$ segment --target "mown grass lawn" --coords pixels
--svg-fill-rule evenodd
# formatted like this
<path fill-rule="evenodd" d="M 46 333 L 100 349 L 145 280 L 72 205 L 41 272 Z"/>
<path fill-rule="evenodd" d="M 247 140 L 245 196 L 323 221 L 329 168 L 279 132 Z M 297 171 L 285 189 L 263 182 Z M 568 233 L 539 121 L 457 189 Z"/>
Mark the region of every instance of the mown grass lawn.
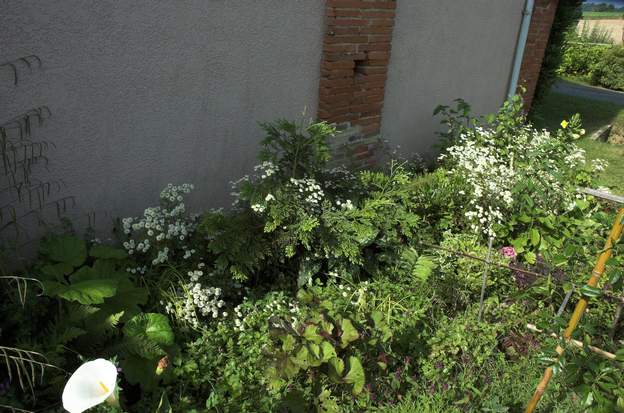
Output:
<path fill-rule="evenodd" d="M 558 129 L 563 119 L 568 119 L 577 112 L 581 115 L 587 134 L 578 144 L 585 149 L 590 159 L 602 158 L 608 161 L 609 165 L 605 172 L 600 176 L 600 183 L 611 188 L 615 193 L 624 194 L 624 145 L 614 145 L 589 139 L 590 135 L 606 124 L 619 124 L 624 125 L 624 107 L 615 104 L 576 97 L 555 93 L 551 93 L 538 104 L 534 108 L 531 114 L 531 120 L 537 128 L 544 128 L 552 131 Z"/>
<path fill-rule="evenodd" d="M 615 11 L 611 12 L 583 12 L 583 19 L 620 19 L 624 17 L 624 13 Z"/>

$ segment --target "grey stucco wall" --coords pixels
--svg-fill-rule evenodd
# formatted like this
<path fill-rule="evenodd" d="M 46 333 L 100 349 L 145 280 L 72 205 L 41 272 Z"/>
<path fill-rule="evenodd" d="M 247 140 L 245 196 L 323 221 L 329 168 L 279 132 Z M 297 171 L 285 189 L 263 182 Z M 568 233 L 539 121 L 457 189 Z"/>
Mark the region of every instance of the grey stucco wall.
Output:
<path fill-rule="evenodd" d="M 451 104 L 454 99 L 463 98 L 469 102 L 477 114 L 489 113 L 498 109 L 506 96 L 525 0 L 472 0 L 468 1 L 448 0 L 398 0 L 397 11 L 382 120 L 382 134 L 394 145 L 400 145 L 403 153 L 416 152 L 431 154 L 436 140 L 435 132 L 440 129 L 439 119 L 431 117 L 437 104 Z"/>
<path fill-rule="evenodd" d="M 41 70 L 24 70 L 19 85 L 14 88 L 9 70 L 0 70 L 0 121 L 11 118 L 32 107 L 48 104 L 54 115 L 36 134 L 56 144 L 56 149 L 50 151 L 49 174 L 66 182 L 63 194 L 76 196 L 77 205 L 70 214 L 84 228 L 87 213 L 95 212 L 96 225 L 108 228 L 113 217 L 139 214 L 144 207 L 157 203 L 159 190 L 169 182 L 196 184 L 193 206 L 202 208 L 229 205 L 229 182 L 251 171 L 262 134 L 256 123 L 281 117 L 295 118 L 307 107 L 309 116 L 315 116 L 322 40 L 324 0 L 134 0 L 130 1 L 32 0 L 0 0 L 0 63 L 31 54 L 39 55 L 43 63 Z"/>

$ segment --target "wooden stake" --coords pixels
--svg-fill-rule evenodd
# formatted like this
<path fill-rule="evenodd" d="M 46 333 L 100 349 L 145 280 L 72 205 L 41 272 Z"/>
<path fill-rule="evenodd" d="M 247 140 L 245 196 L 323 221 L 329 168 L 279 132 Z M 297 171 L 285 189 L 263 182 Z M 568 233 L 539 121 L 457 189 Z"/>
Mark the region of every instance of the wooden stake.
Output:
<path fill-rule="evenodd" d="M 587 346 L 589 350 L 606 358 L 610 360 L 616 360 L 616 355 L 612 353 L 606 351 L 594 346 L 589 345 L 591 346 Z M 578 348 L 582 349 L 585 347 L 582 341 L 571 339 L 567 342 Z M 539 333 L 543 333 L 543 331 L 539 329 L 533 324 L 527 324 L 526 328 L 531 331 Z M 554 332 L 549 335 L 554 338 L 559 339 L 560 337 L 555 334 Z"/>

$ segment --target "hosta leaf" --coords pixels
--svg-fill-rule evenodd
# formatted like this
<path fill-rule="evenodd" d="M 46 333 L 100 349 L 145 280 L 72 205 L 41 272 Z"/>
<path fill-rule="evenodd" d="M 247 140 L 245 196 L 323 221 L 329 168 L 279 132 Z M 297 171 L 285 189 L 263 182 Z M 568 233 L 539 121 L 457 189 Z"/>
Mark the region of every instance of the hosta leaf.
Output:
<path fill-rule="evenodd" d="M 349 359 L 349 371 L 344 378 L 345 382 L 353 385 L 353 394 L 355 395 L 359 394 L 362 390 L 364 386 L 365 382 L 365 377 L 363 368 L 360 361 L 357 357 L 351 356 Z"/>
<path fill-rule="evenodd" d="M 100 304 L 104 302 L 104 298 L 112 297 L 116 294 L 117 288 L 117 284 L 116 280 L 98 279 L 96 280 L 89 280 L 73 283 L 58 290 L 56 294 L 60 297 L 70 301 L 76 301 L 82 304 L 88 305 L 91 304 Z"/>
<path fill-rule="evenodd" d="M 87 250 L 85 242 L 83 240 L 71 235 L 63 235 L 59 236 L 53 236 L 42 241 L 40 247 L 41 253 L 53 261 L 58 262 L 66 263 L 71 265 L 77 267 L 84 263 L 87 255 Z"/>

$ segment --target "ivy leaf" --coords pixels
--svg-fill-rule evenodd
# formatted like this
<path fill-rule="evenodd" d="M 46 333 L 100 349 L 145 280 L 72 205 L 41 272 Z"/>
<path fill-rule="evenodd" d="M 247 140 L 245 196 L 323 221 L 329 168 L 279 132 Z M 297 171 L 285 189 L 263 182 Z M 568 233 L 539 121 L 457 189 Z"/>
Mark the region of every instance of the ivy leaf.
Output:
<path fill-rule="evenodd" d="M 308 367 L 308 362 L 309 352 L 306 346 L 301 346 L 301 347 L 297 353 L 294 357 L 290 357 L 291 361 L 298 366 L 304 369 Z"/>
<path fill-rule="evenodd" d="M 333 345 L 329 342 L 324 340 L 321 344 L 322 361 L 325 362 L 337 357 L 337 355 Z"/>
<path fill-rule="evenodd" d="M 349 364 L 350 370 L 344 378 L 345 383 L 353 384 L 353 394 L 355 395 L 359 394 L 362 390 L 364 386 L 365 382 L 365 377 L 363 369 L 360 361 L 357 357 L 351 356 L 349 359 Z"/>
<path fill-rule="evenodd" d="M 539 231 L 536 229 L 534 228 L 530 230 L 530 236 L 531 244 L 536 247 L 537 246 L 539 245 L 541 238 Z"/>
<path fill-rule="evenodd" d="M 113 297 L 117 291 L 117 283 L 115 280 L 105 279 L 98 279 L 96 280 L 89 280 L 77 282 L 63 287 L 56 290 L 55 293 L 60 297 L 70 301 L 76 301 L 84 305 L 97 304 L 101 304 L 104 302 L 104 298 Z"/>
<path fill-rule="evenodd" d="M 340 382 L 344 371 L 344 362 L 341 358 L 335 357 L 329 360 L 329 374 L 331 379 L 335 382 Z"/>
<path fill-rule="evenodd" d="M 294 338 L 290 335 L 285 335 L 281 337 L 282 345 L 282 349 L 283 351 L 288 353 L 295 349 L 295 345 L 296 343 Z"/>
<path fill-rule="evenodd" d="M 53 236 L 42 241 L 40 247 L 41 253 L 53 261 L 70 264 L 74 267 L 77 267 L 84 263 L 87 255 L 87 249 L 84 240 L 78 238 L 70 235 L 62 235 L 60 236 Z"/>
<path fill-rule="evenodd" d="M 527 244 L 528 240 L 527 233 L 523 234 L 517 238 L 511 241 L 512 246 L 518 251 L 519 250 L 524 250 L 524 246 Z"/>
<path fill-rule="evenodd" d="M 322 341 L 322 337 L 318 334 L 318 326 L 314 324 L 309 324 L 305 329 L 303 335 L 304 338 L 309 341 L 313 343 L 318 344 Z"/>
<path fill-rule="evenodd" d="M 124 250 L 110 246 L 101 244 L 93 246 L 88 253 L 91 257 L 103 259 L 109 259 L 120 260 L 124 259 L 128 257 L 127 253 Z"/>
<path fill-rule="evenodd" d="M 342 333 L 340 342 L 341 348 L 345 348 L 350 343 L 358 339 L 359 335 L 357 331 L 353 325 L 350 319 L 344 318 L 341 322 L 341 329 Z"/>

